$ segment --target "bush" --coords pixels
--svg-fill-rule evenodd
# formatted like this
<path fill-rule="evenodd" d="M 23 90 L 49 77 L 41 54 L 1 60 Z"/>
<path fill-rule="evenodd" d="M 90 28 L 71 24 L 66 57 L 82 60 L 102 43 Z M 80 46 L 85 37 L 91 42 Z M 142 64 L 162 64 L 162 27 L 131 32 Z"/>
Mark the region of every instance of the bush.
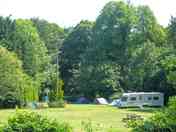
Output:
<path fill-rule="evenodd" d="M 87 121 L 82 121 L 81 124 L 81 128 L 82 132 L 101 132 L 99 131 L 104 132 L 103 130 L 106 128 L 103 128 L 101 124 L 94 124 L 89 120 Z"/>
<path fill-rule="evenodd" d="M 3 100 L 4 100 L 2 96 L 0 96 L 0 108 L 3 108 Z"/>
<path fill-rule="evenodd" d="M 23 111 L 21 112 L 17 112 L 13 117 L 8 120 L 8 124 L 6 125 L 2 128 L 2 132 L 72 132 L 72 127 L 66 123 L 59 123 L 53 120 L 51 121 L 44 117 L 43 117 L 40 115 L 33 112 L 29 112 Z"/>
<path fill-rule="evenodd" d="M 37 108 L 39 109 L 46 108 L 50 107 L 48 105 L 48 103 L 43 102 L 41 103 L 37 103 Z"/>
<path fill-rule="evenodd" d="M 15 106 L 20 106 L 20 102 L 16 97 L 15 93 L 9 92 L 4 96 L 4 99 L 2 101 L 2 107 L 5 108 L 15 108 Z"/>
<path fill-rule="evenodd" d="M 54 108 L 64 108 L 66 106 L 66 102 L 65 104 L 64 100 L 57 100 L 59 101 L 49 102 L 48 106 L 49 104 L 49 107 Z"/>
<path fill-rule="evenodd" d="M 172 110 L 176 112 L 176 96 L 172 96 L 174 97 L 170 97 L 169 99 L 168 106 L 169 104 L 169 108 L 170 110 L 174 109 Z"/>
<path fill-rule="evenodd" d="M 82 121 L 81 123 L 82 129 L 82 131 L 89 132 L 93 132 L 93 127 L 91 121 L 87 122 Z"/>
<path fill-rule="evenodd" d="M 104 127 L 103 124 L 98 124 L 100 123 L 96 124 L 94 123 L 89 120 L 87 121 L 82 121 L 81 124 L 81 132 L 117 132 L 117 130 L 116 129 L 111 127 L 109 128 Z"/>
<path fill-rule="evenodd" d="M 138 123 L 143 121 L 144 120 L 140 115 L 132 114 L 127 114 L 127 116 L 126 117 L 122 119 L 122 123 L 123 121 L 126 125 L 126 127 L 132 127 L 132 128 L 136 126 Z"/>
<path fill-rule="evenodd" d="M 156 113 L 150 118 L 146 120 L 138 122 L 136 121 L 133 122 L 133 125 L 128 126 L 132 128 L 133 128 L 133 132 L 161 132 L 159 131 L 168 132 L 176 132 L 176 115 L 175 117 L 176 113 L 176 97 L 173 97 L 169 99 L 169 104 L 168 108 L 165 109 L 161 111 Z"/>

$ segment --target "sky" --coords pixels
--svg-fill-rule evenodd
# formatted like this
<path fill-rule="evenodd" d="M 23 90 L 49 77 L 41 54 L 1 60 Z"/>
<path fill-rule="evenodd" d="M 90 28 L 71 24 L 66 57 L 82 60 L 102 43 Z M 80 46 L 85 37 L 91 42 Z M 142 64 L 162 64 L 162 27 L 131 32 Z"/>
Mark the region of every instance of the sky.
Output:
<path fill-rule="evenodd" d="M 76 25 L 78 23 L 82 20 L 89 20 L 94 21 L 99 14 L 104 5 L 110 1 L 111 0 L 0 0 L 0 15 L 3 16 L 7 16 L 12 15 L 13 18 L 26 18 L 39 17 L 39 18 L 48 20 L 50 22 L 54 22 L 63 27 L 67 27 Z M 176 0 L 131 0 L 131 2 L 135 5 L 148 5 L 153 11 L 158 21 L 161 25 L 167 26 L 168 23 L 171 15 L 172 15 L 176 16 Z"/>

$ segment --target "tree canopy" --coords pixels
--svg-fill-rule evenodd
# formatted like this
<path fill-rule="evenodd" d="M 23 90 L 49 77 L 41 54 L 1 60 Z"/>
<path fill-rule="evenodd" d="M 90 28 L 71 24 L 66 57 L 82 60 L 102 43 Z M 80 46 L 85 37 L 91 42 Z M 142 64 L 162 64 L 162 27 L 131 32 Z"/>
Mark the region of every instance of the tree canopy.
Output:
<path fill-rule="evenodd" d="M 3 52 L 7 52 L 8 56 L 17 56 L 8 60 L 6 66 L 14 59 L 17 64 L 16 67 L 7 66 L 5 72 L 14 68 L 19 69 L 21 75 L 25 76 L 25 86 L 30 85 L 29 89 L 38 91 L 38 96 L 42 95 L 44 90 L 48 88 L 52 91 L 51 99 L 55 100 L 54 96 L 63 96 L 62 86 L 64 90 L 65 95 L 74 96 L 85 96 L 92 99 L 98 96 L 109 98 L 116 93 L 127 92 L 131 91 L 138 92 L 152 91 L 163 92 L 166 97 L 166 102 L 170 95 L 171 96 L 176 94 L 176 74 L 175 70 L 176 58 L 175 44 L 176 38 L 176 18 L 172 15 L 169 25 L 166 27 L 161 26 L 158 22 L 151 9 L 147 6 L 135 6 L 129 3 L 118 1 L 111 1 L 106 4 L 95 21 L 91 22 L 87 20 L 83 20 L 75 26 L 69 27 L 64 29 L 58 25 L 39 18 L 31 18 L 30 20 L 18 19 L 11 19 L 11 16 L 7 17 L 0 17 L 0 43 Z M 12 87 L 12 89 L 19 89 L 16 85 L 7 78 L 6 80 L 7 86 Z M 4 76 L 6 74 L 1 71 L 0 75 Z M 8 77 L 16 78 L 13 74 Z M 57 93 L 58 90 L 62 92 Z"/>
<path fill-rule="evenodd" d="M 19 100 L 25 101 L 29 101 L 38 100 L 38 92 L 35 92 L 38 90 L 34 82 L 31 77 L 26 74 L 25 73 L 22 69 L 22 62 L 18 59 L 16 54 L 14 53 L 9 52 L 8 50 L 2 47 L 0 47 L 0 83 L 0 94 L 1 96 L 5 96 L 9 92 L 13 92 Z M 22 94 L 23 93 L 25 94 Z"/>

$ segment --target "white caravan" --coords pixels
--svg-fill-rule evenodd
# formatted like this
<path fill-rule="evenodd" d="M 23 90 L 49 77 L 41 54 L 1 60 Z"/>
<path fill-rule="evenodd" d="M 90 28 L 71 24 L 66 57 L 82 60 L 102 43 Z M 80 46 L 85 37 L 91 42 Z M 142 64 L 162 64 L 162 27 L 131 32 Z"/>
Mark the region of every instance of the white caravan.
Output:
<path fill-rule="evenodd" d="M 148 106 L 158 106 L 162 107 L 164 104 L 164 97 L 163 93 L 157 92 L 135 92 L 131 93 L 124 93 L 120 99 L 118 101 L 117 106 L 120 107 L 132 107 L 139 106 L 137 107 Z"/>

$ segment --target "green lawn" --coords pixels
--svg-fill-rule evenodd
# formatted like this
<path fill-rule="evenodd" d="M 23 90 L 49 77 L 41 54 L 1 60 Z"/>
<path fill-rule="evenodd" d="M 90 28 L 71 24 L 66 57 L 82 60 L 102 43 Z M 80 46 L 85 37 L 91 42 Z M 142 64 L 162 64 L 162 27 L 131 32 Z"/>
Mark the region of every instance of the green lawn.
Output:
<path fill-rule="evenodd" d="M 111 127 L 115 128 L 117 131 L 118 132 L 126 132 L 130 131 L 130 130 L 124 127 L 124 123 L 121 121 L 123 117 L 125 117 L 127 113 L 133 113 L 141 115 L 145 118 L 146 118 L 152 115 L 152 113 L 158 109 L 154 109 L 148 108 L 148 110 L 142 111 L 137 108 L 124 109 L 120 109 L 113 107 L 109 106 L 95 105 L 67 105 L 66 108 L 46 109 L 33 110 L 51 119 L 55 119 L 59 121 L 63 121 L 68 122 L 72 125 L 75 131 L 76 132 L 81 132 L 81 121 L 86 121 L 91 120 L 91 122 L 95 125 L 100 124 L 103 129 L 104 127 L 105 132 L 107 132 L 107 129 Z M 0 116 L 1 122 L 6 122 L 8 117 L 14 114 L 15 110 L 0 110 Z M 103 131 L 104 130 L 100 131 L 103 132 Z"/>

